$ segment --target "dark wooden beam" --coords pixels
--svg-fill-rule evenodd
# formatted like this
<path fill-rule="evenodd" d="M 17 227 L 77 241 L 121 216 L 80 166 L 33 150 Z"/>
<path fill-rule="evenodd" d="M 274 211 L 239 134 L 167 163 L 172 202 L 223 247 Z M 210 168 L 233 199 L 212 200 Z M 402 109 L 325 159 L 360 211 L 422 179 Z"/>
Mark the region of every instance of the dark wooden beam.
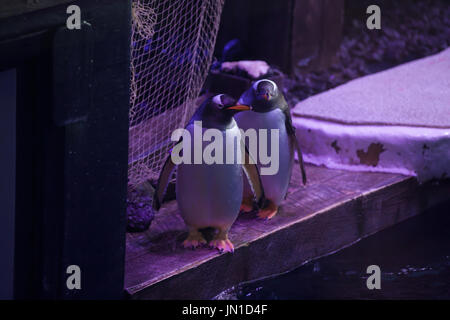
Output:
<path fill-rule="evenodd" d="M 2 0 L 0 4 L 0 19 L 8 17 L 15 16 L 35 11 L 67 3 L 74 2 L 74 0 Z"/>
<path fill-rule="evenodd" d="M 0 70 L 12 68 L 17 70 L 17 124 L 15 270 L 15 298 L 116 299 L 123 297 L 126 215 L 127 161 L 128 152 L 131 12 L 131 0 L 79 0 L 71 2 L 81 7 L 82 30 L 67 30 L 66 25 L 68 1 L 33 1 L 42 4 L 37 11 L 18 10 L 21 0 L 14 7 L 12 1 L 2 2 L 0 8 L 10 3 L 10 16 L 0 18 Z M 71 265 L 78 265 L 81 270 L 81 290 L 71 290 L 66 286 L 67 268 Z"/>

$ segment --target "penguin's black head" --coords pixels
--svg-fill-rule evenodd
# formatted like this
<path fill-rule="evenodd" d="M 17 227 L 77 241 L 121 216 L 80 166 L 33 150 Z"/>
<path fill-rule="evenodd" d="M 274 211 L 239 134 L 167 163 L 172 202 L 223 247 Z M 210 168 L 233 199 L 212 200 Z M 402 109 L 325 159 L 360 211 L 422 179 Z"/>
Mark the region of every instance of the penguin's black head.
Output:
<path fill-rule="evenodd" d="M 277 85 L 272 81 L 267 79 L 263 79 L 256 82 L 252 86 L 255 93 L 256 99 L 262 101 L 270 101 L 278 96 L 278 89 Z"/>
<path fill-rule="evenodd" d="M 235 99 L 228 95 L 224 94 L 219 94 L 205 101 L 202 107 L 200 107 L 200 113 L 197 118 L 197 120 L 203 120 L 203 127 L 218 128 L 225 128 L 232 124 L 233 116 L 237 113 L 242 111 L 251 110 L 251 107 L 246 105 L 239 105 Z"/>
<path fill-rule="evenodd" d="M 252 87 L 243 94 L 239 100 L 239 104 L 252 105 L 253 111 L 262 113 L 272 111 L 278 107 L 279 94 L 279 90 L 275 82 L 267 79 L 257 80 L 252 86 Z"/>

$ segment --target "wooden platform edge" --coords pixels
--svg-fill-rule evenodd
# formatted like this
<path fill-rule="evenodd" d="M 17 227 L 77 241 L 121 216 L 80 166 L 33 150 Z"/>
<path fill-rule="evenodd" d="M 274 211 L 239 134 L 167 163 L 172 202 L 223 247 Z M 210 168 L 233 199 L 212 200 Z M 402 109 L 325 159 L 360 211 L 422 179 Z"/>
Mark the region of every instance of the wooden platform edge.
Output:
<path fill-rule="evenodd" d="M 406 177 L 401 181 L 370 190 L 341 203 L 335 204 L 284 227 L 262 235 L 253 241 L 237 247 L 234 254 L 224 254 L 215 256 L 180 272 L 150 285 L 142 285 L 126 288 L 127 298 L 136 299 L 211 299 L 221 292 L 240 283 L 251 281 L 287 272 L 296 268 L 309 261 L 314 260 L 338 251 L 384 229 L 424 212 L 426 209 L 450 199 L 450 182 L 419 184 L 414 177 Z"/>

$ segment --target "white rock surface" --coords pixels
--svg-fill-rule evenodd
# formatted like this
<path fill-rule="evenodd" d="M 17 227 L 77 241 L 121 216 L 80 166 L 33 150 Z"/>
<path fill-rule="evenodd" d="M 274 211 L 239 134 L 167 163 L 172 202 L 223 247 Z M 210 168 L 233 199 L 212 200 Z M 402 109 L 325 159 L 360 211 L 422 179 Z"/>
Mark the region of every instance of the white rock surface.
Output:
<path fill-rule="evenodd" d="M 450 129 L 409 127 L 403 126 L 350 125 L 307 118 L 293 117 L 293 123 L 297 129 L 297 133 L 304 155 L 304 161 L 317 165 L 323 165 L 329 168 L 357 171 L 389 172 L 417 176 L 420 182 L 435 178 L 450 178 Z"/>
<path fill-rule="evenodd" d="M 395 68 L 355 80 L 331 90 L 309 98 L 297 104 L 293 110 L 293 122 L 296 127 L 301 145 L 303 149 L 305 161 L 318 165 L 323 165 L 330 168 L 364 171 L 376 171 L 397 173 L 417 176 L 420 182 L 435 178 L 450 178 L 450 48 L 439 54 L 405 64 Z"/>
<path fill-rule="evenodd" d="M 257 60 L 241 60 L 243 61 L 223 62 L 221 66 L 221 71 L 229 72 L 237 70 L 237 69 L 246 71 L 248 75 L 254 79 L 256 79 L 268 73 L 270 67 L 265 61 Z"/>

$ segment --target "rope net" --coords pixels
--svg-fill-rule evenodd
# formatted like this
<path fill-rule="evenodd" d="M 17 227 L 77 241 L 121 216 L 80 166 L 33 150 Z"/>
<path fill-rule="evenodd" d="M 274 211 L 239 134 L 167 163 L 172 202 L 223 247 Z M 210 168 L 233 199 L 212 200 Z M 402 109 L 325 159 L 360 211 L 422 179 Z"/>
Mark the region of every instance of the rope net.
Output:
<path fill-rule="evenodd" d="M 183 128 L 195 110 L 197 99 L 210 66 L 224 0 L 134 0 L 132 10 L 131 79 L 129 154 L 129 167 L 128 180 L 129 186 L 133 187 L 149 179 L 155 181 L 173 143 L 169 140 L 174 129 Z"/>

